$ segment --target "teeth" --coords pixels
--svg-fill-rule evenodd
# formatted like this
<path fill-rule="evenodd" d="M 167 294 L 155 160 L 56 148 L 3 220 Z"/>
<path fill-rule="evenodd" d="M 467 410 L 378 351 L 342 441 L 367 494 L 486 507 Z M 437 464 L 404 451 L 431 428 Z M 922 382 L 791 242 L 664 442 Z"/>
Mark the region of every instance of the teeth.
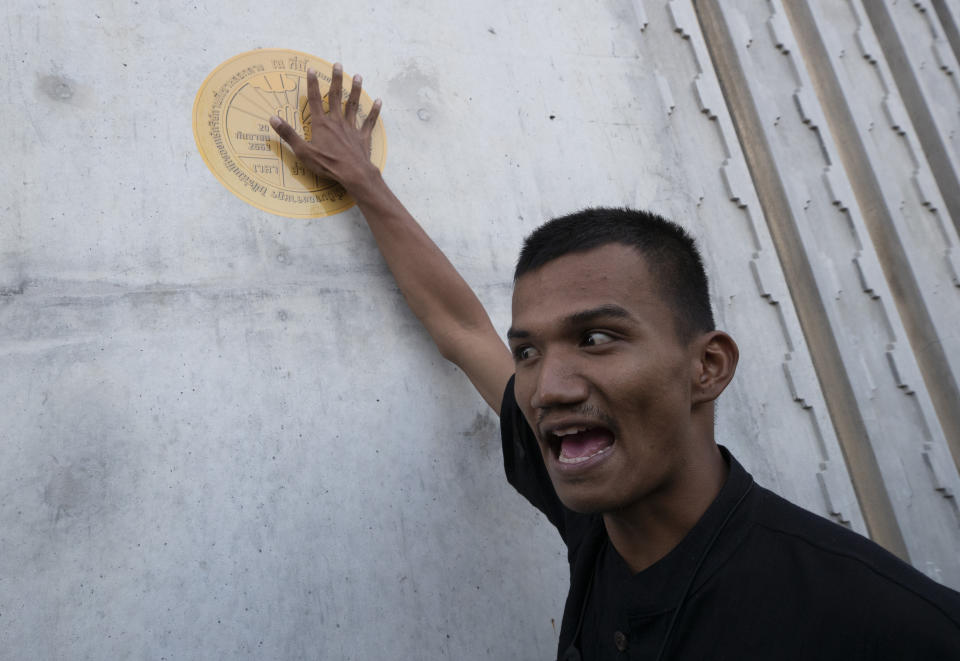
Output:
<path fill-rule="evenodd" d="M 554 431 L 553 434 L 558 437 L 580 433 L 587 430 L 587 427 L 571 427 Z"/>
<path fill-rule="evenodd" d="M 559 457 L 559 462 L 567 464 L 575 464 L 583 462 L 609 450 L 611 446 L 607 446 L 587 456 L 577 457 L 567 457 L 561 453 Z"/>

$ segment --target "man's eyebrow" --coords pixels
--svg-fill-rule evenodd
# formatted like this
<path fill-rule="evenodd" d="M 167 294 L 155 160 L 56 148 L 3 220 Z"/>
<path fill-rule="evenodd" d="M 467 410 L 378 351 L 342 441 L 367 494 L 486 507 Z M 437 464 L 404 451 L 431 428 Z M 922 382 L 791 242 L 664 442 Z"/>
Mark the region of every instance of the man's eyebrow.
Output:
<path fill-rule="evenodd" d="M 571 326 L 581 325 L 602 318 L 612 318 L 625 319 L 632 318 L 632 315 L 624 308 L 618 305 L 612 304 L 606 304 L 590 309 L 577 312 L 567 317 L 564 321 L 564 325 Z"/>
<path fill-rule="evenodd" d="M 576 312 L 563 319 L 562 325 L 566 327 L 572 327 L 581 325 L 605 318 L 629 319 L 633 317 L 626 309 L 618 305 L 612 304 L 605 304 L 598 307 Z M 506 335 L 508 340 L 513 339 L 522 339 L 530 337 L 531 333 L 529 331 L 515 328 L 511 326 Z"/>

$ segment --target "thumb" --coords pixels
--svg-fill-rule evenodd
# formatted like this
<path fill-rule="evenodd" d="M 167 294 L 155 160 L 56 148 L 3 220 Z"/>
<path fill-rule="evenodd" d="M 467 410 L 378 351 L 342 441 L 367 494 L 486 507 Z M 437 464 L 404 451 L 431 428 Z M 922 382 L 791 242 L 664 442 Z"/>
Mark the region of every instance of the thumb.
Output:
<path fill-rule="evenodd" d="M 272 116 L 268 119 L 272 127 L 276 132 L 291 148 L 295 154 L 299 154 L 302 149 L 306 144 L 305 140 L 286 122 L 277 116 Z"/>

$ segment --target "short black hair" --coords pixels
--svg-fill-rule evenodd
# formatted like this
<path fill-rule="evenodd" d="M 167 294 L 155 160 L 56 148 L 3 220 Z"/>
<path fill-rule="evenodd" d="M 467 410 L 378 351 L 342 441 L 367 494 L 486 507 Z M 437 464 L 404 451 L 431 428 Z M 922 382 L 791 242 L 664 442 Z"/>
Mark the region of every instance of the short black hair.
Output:
<path fill-rule="evenodd" d="M 514 281 L 555 259 L 568 254 L 585 252 L 608 244 L 620 244 L 635 248 L 645 259 L 650 272 L 659 284 L 665 301 L 673 308 L 679 336 L 685 341 L 691 339 L 696 333 L 714 331 L 715 324 L 710 302 L 708 281 L 701 256 L 694 240 L 683 228 L 655 213 L 624 208 L 601 208 L 587 209 L 550 220 L 539 227 L 525 239 L 514 274 Z"/>

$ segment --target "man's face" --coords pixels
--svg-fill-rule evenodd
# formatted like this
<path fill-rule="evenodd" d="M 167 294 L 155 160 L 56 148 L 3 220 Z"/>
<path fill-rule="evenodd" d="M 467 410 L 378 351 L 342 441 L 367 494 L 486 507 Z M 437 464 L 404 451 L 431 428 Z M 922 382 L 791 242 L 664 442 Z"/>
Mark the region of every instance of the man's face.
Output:
<path fill-rule="evenodd" d="M 524 415 L 535 432 L 553 485 L 564 504 L 579 512 L 610 512 L 643 502 L 650 504 L 682 491 L 683 472 L 693 441 L 691 418 L 691 389 L 698 359 L 690 343 L 679 340 L 673 311 L 658 293 L 658 287 L 639 252 L 622 244 L 608 244 L 587 252 L 563 256 L 517 279 L 513 300 L 513 326 L 508 336 L 516 363 L 515 395 Z"/>

